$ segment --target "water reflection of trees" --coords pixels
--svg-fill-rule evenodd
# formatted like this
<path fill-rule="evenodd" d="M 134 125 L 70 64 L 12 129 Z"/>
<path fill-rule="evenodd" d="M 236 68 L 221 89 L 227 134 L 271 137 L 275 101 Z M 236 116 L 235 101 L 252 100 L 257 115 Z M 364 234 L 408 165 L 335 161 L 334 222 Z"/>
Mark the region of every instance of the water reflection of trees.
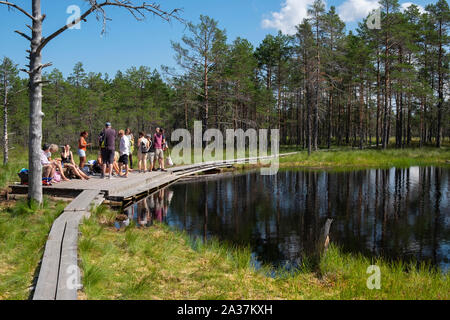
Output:
<path fill-rule="evenodd" d="M 240 244 L 250 244 L 259 258 L 264 261 L 277 263 L 298 262 L 302 254 L 312 253 L 321 229 L 327 218 L 335 219 L 331 230 L 331 240 L 343 246 L 345 251 L 362 253 L 369 256 L 380 255 L 393 259 L 401 258 L 408 260 L 413 258 L 430 261 L 445 268 L 449 265 L 449 225 L 448 190 L 449 172 L 447 168 L 414 168 L 405 169 L 396 168 L 345 172 L 307 171 L 283 171 L 274 176 L 262 176 L 257 173 L 250 173 L 230 178 L 176 185 L 172 187 L 174 195 L 167 219 L 169 223 L 205 239 L 211 235 Z"/>

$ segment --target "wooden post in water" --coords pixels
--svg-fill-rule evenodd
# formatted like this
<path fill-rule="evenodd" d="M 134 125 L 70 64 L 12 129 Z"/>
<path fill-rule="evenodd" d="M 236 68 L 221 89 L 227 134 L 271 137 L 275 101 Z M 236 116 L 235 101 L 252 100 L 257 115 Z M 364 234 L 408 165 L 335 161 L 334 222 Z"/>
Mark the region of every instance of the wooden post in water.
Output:
<path fill-rule="evenodd" d="M 323 250 L 323 254 L 326 255 L 330 241 L 329 234 L 332 222 L 333 222 L 333 219 L 327 219 L 323 229 L 323 233 L 319 244 L 320 246 L 323 244 Z M 322 250 L 322 248 L 320 247 L 319 246 L 319 251 Z"/>

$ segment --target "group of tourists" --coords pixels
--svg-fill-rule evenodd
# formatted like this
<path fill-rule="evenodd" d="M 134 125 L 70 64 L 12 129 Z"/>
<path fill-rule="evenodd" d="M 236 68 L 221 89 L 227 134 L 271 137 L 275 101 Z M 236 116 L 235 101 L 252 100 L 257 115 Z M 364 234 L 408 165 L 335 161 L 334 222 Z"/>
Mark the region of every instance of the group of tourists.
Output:
<path fill-rule="evenodd" d="M 101 177 L 104 178 L 108 173 L 108 178 L 111 178 L 113 174 L 115 161 L 118 161 L 118 176 L 123 177 L 128 177 L 128 173 L 132 170 L 133 160 L 132 156 L 134 149 L 134 137 L 130 129 L 123 130 L 119 130 L 118 135 L 109 122 L 105 126 L 104 130 L 100 133 L 99 138 L 100 149 L 102 165 L 102 173 Z M 167 148 L 167 145 L 163 129 L 157 127 L 154 134 L 146 134 L 143 132 L 139 132 L 139 137 L 137 141 L 138 169 L 139 173 L 143 173 L 147 172 L 147 161 L 150 160 L 150 166 L 149 171 L 156 171 L 155 163 L 157 159 L 159 166 L 158 170 L 167 171 L 164 166 L 164 152 Z M 117 136 L 119 139 L 119 158 L 115 160 L 116 153 L 115 149 Z"/>
<path fill-rule="evenodd" d="M 117 176 L 127 178 L 129 173 L 133 171 L 133 156 L 135 139 L 130 129 L 116 131 L 108 121 L 99 135 L 98 140 L 100 149 L 96 160 L 87 161 L 87 147 L 92 146 L 87 141 L 89 133 L 86 131 L 81 132 L 78 142 L 78 149 L 79 163 L 77 166 L 69 144 L 62 146 L 62 150 L 59 158 L 54 158 L 60 147 L 55 144 L 44 144 L 40 159 L 43 170 L 43 184 L 45 185 L 62 181 L 67 181 L 71 178 L 77 178 L 88 181 L 90 172 L 99 173 L 101 178 Z M 168 148 L 164 134 L 164 130 L 157 127 L 153 134 L 146 134 L 140 131 L 137 143 L 138 167 L 139 173 L 147 172 L 147 162 L 150 161 L 149 172 L 158 170 L 167 171 L 164 166 L 164 151 Z M 119 152 L 116 151 L 116 140 L 119 139 Z M 158 169 L 155 168 L 158 163 Z"/>
<path fill-rule="evenodd" d="M 160 170 L 165 171 L 164 164 L 164 152 L 167 148 L 166 140 L 164 134 L 164 130 L 160 128 L 156 128 L 156 132 L 152 135 L 153 134 L 146 134 L 143 132 L 139 132 L 138 145 L 138 162 L 139 172 L 147 172 L 147 160 L 149 160 L 150 167 L 148 171 L 155 171 L 155 165 L 157 160 L 158 162 Z"/>

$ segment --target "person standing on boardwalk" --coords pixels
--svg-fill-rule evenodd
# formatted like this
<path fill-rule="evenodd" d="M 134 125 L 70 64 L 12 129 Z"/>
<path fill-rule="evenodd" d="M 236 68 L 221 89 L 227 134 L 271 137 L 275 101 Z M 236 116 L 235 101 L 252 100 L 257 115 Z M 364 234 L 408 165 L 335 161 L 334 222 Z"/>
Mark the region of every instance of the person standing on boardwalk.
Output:
<path fill-rule="evenodd" d="M 129 162 L 129 164 L 130 169 L 133 169 L 133 160 L 134 144 L 134 137 L 133 133 L 132 133 L 130 128 L 128 128 L 125 130 L 125 134 L 130 142 Z"/>
<path fill-rule="evenodd" d="M 119 163 L 119 176 L 122 177 L 128 178 L 128 164 L 130 153 L 130 141 L 128 137 L 129 136 L 125 134 L 124 130 L 120 130 L 118 134 L 118 135 L 120 139 L 119 147 L 120 155 L 118 163 Z M 126 167 L 125 168 L 125 173 L 126 174 L 122 175 L 122 166 Z"/>
<path fill-rule="evenodd" d="M 81 131 L 80 137 L 78 141 L 78 154 L 80 159 L 79 166 L 79 167 L 82 171 L 86 162 L 86 156 L 87 146 L 91 146 L 91 143 L 87 143 L 86 140 L 88 136 L 88 132 L 87 131 L 83 131 L 82 133 Z"/>
<path fill-rule="evenodd" d="M 116 131 L 111 127 L 111 123 L 107 122 L 105 125 L 105 128 L 100 135 L 100 145 L 102 153 L 102 178 L 106 177 L 105 176 L 106 169 L 107 165 L 109 169 L 109 179 L 111 179 L 113 168 L 114 159 L 115 151 L 115 145 Z"/>
<path fill-rule="evenodd" d="M 149 141 L 150 146 L 148 156 L 149 162 L 150 160 L 150 165 L 149 172 L 155 171 L 154 167 L 156 158 L 155 157 L 155 149 L 152 136 L 151 134 L 147 134 L 147 136 L 146 136 Z"/>
<path fill-rule="evenodd" d="M 138 147 L 138 161 L 139 161 L 138 165 L 139 173 L 144 173 L 146 172 L 147 160 L 147 155 L 149 151 L 150 145 L 150 144 L 147 138 L 146 140 L 145 133 L 143 132 L 139 132 Z"/>
<path fill-rule="evenodd" d="M 163 151 L 164 137 L 160 129 L 161 128 L 157 128 L 155 134 L 153 138 L 153 141 L 155 149 L 155 158 L 158 159 L 159 163 L 159 170 L 163 171 L 167 171 L 164 167 L 164 153 Z"/>

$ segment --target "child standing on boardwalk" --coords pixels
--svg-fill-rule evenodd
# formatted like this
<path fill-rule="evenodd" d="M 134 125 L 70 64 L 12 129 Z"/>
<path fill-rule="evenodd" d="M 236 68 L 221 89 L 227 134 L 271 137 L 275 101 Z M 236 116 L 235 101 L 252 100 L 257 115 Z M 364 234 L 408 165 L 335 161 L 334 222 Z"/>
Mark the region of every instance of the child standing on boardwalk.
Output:
<path fill-rule="evenodd" d="M 128 163 L 130 152 L 130 141 L 127 135 L 126 136 L 124 130 L 120 130 L 118 134 L 118 135 L 120 139 L 119 147 L 120 155 L 118 163 L 119 161 L 119 176 L 127 178 L 128 176 Z M 122 166 L 126 167 L 125 168 L 125 173 L 126 174 L 122 175 Z"/>
<path fill-rule="evenodd" d="M 134 137 L 133 133 L 132 133 L 130 128 L 128 128 L 125 130 L 125 134 L 128 138 L 130 142 L 129 162 L 129 165 L 130 169 L 133 169 L 133 161 L 134 143 Z"/>
<path fill-rule="evenodd" d="M 147 155 L 149 151 L 149 147 L 150 147 L 148 139 L 146 139 L 144 132 L 139 132 L 138 147 L 138 158 L 139 162 L 138 165 L 139 169 L 139 173 L 144 173 L 146 172 L 147 162 Z"/>

